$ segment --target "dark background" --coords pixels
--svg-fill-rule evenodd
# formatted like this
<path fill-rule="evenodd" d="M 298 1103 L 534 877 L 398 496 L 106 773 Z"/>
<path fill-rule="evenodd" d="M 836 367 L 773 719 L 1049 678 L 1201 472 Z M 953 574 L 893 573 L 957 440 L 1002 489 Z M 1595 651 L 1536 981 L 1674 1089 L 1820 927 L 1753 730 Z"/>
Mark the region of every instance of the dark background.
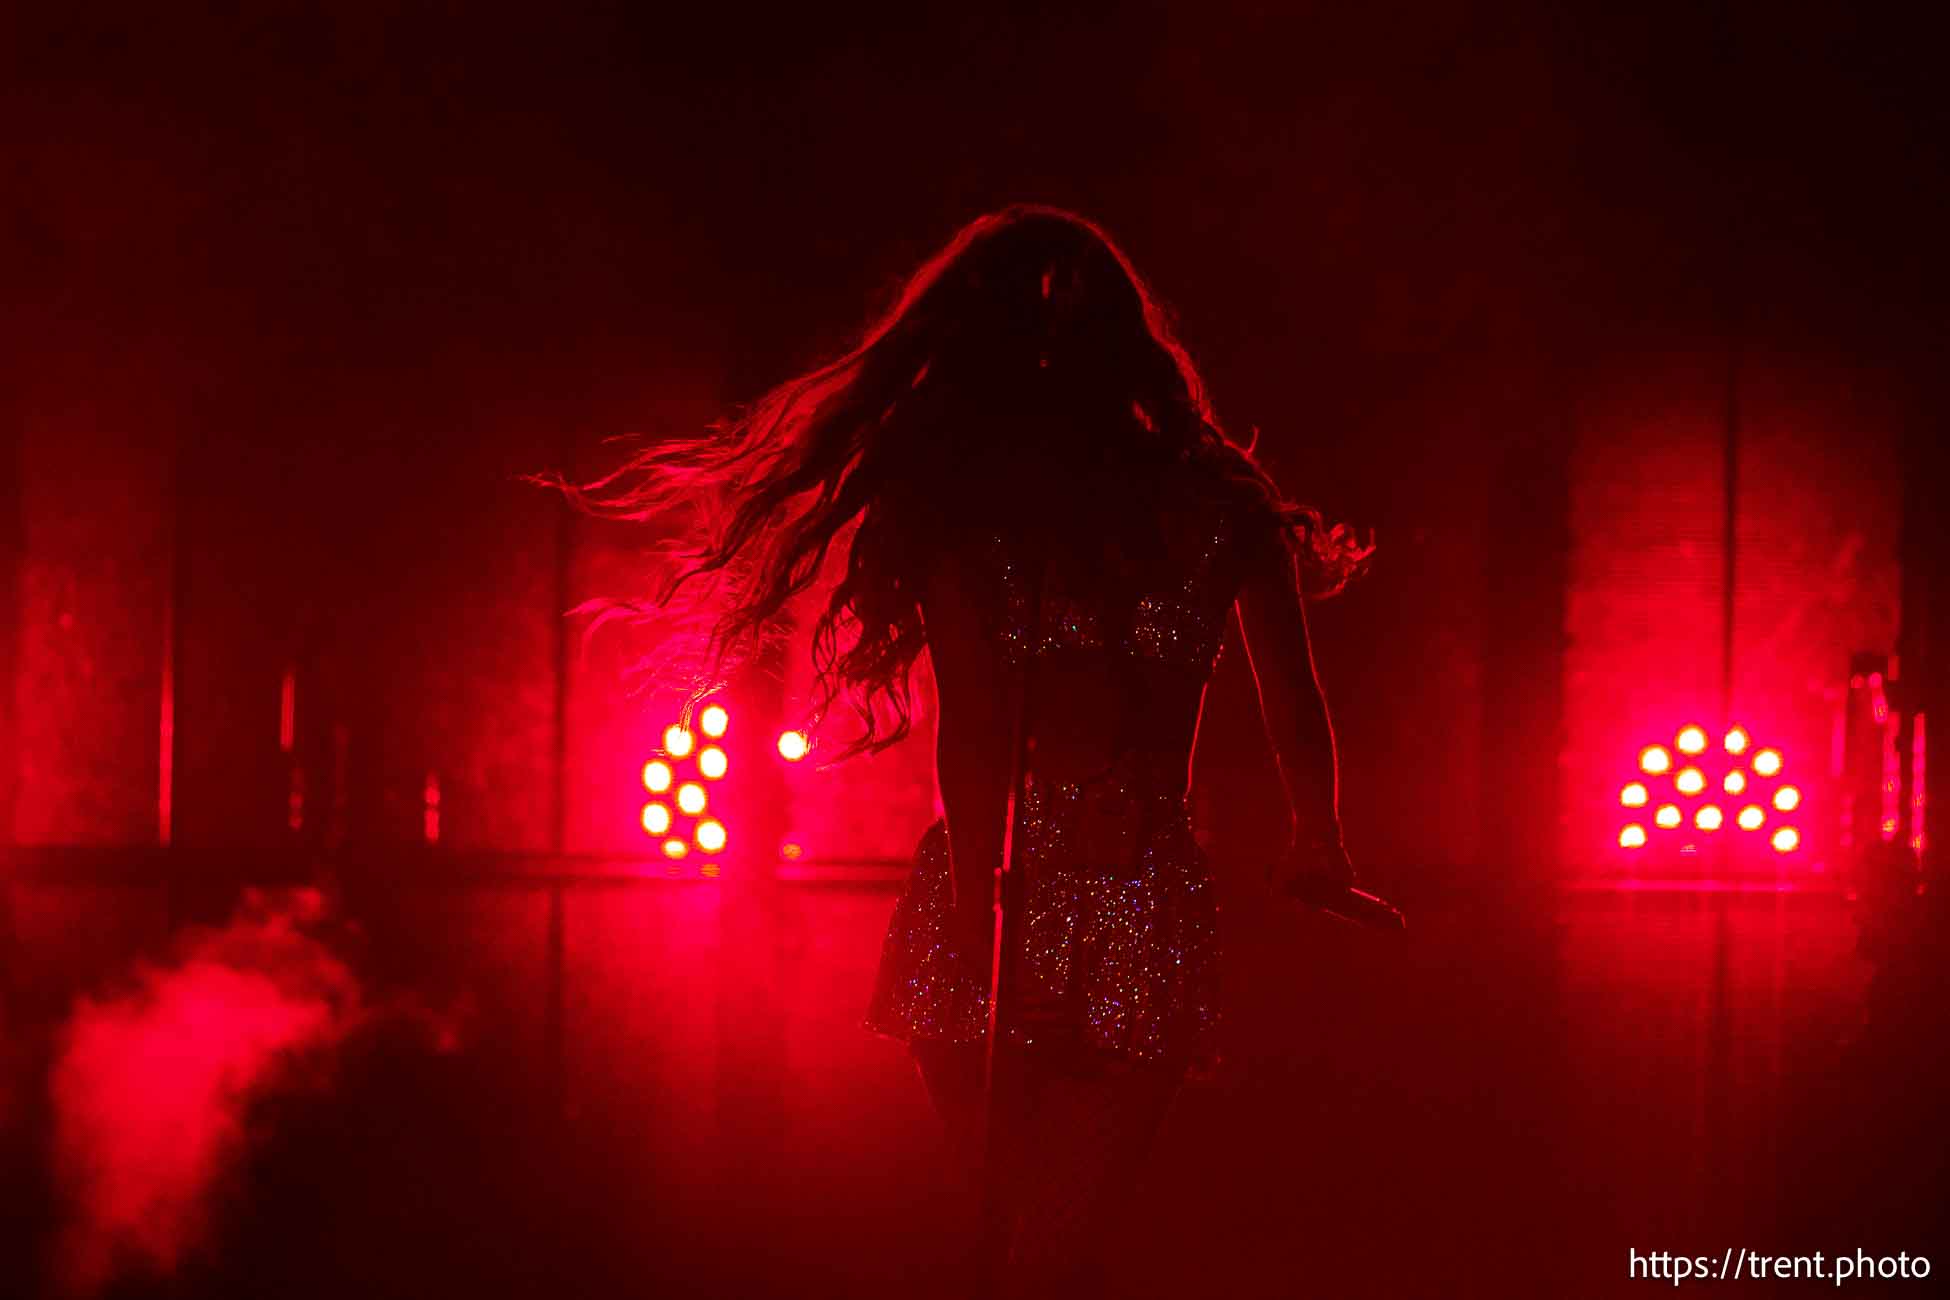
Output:
<path fill-rule="evenodd" d="M 1814 1095 L 1857 1043 L 1876 966 L 1857 951 L 1825 783 L 1850 654 L 1896 650 L 1907 488 L 1943 423 L 1945 105 L 1920 16 L 1884 6 L 933 5 L 873 10 L 459 5 L 9 12 L 0 92 L 0 830 L 11 846 L 5 925 L 19 1041 L 238 877 L 381 880 L 368 896 L 389 979 L 475 989 L 493 1011 L 478 1049 L 536 1108 L 502 1157 L 455 1119 L 424 1140 L 428 1204 L 455 1204 L 438 1170 L 468 1152 L 473 1206 L 394 1254 L 414 1270 L 454 1267 L 458 1222 L 520 1217 L 540 1167 L 621 1240 L 659 1220 L 659 1276 L 707 1290 L 808 1277 L 900 1279 L 930 1253 L 904 1216 L 931 1138 L 896 1048 L 853 1038 L 888 885 L 859 873 L 833 885 L 697 882 L 573 890 L 576 869 L 641 854 L 636 769 L 661 726 L 660 704 L 623 691 L 614 642 L 585 653 L 561 611 L 593 594 L 628 590 L 642 538 L 571 517 L 518 473 L 596 473 L 616 432 L 687 432 L 842 347 L 895 286 L 966 218 L 1017 199 L 1070 205 L 1107 225 L 1172 306 L 1220 408 L 1292 493 L 1376 534 L 1375 573 L 1312 620 L 1340 739 L 1348 842 L 1369 877 L 1424 922 L 1408 951 L 1368 947 L 1314 919 L 1266 910 L 1249 869 L 1280 817 L 1276 787 L 1235 646 L 1208 700 L 1196 794 L 1237 913 L 1235 1073 L 1180 1111 L 1151 1235 L 1182 1244 L 1136 1262 L 1158 1287 L 1224 1258 L 1217 1294 L 1281 1294 L 1296 1269 L 1323 1269 L 1332 1294 L 1590 1293 L 1619 1283 L 1625 1248 L 1928 1248 L 1894 1228 L 1869 1240 L 1824 1227 L 1876 1187 L 1885 1224 L 1920 1204 L 1895 1136 L 1821 1164 L 1815 1134 L 1930 1072 L 1909 1054 L 1887 1058 L 1874 1086 Z M 1807 774 L 1809 853 L 1637 868 L 1615 850 L 1615 796 L 1639 746 L 1726 708 Z M 811 853 L 834 864 L 900 859 L 930 817 L 926 737 L 848 774 L 793 786 Z M 332 1163 L 301 1147 L 266 1168 L 336 1170 L 316 1180 L 358 1202 L 380 1149 Z M 298 1243 L 309 1219 L 273 1193 L 240 1220 L 251 1240 Z M 530 1223 L 537 1258 L 574 1257 L 600 1275 L 623 1257 Z M 378 1068 L 369 1087 L 388 1098 L 442 1095 Z M 421 889 L 457 877 L 480 885 L 516 872 L 556 886 Z M 32 1108 L 11 1110 L 24 1171 L 34 1168 Z M 280 683 L 296 681 L 295 735 L 279 749 Z M 1616 895 L 1621 876 L 1715 885 Z M 428 773 L 437 774 L 442 836 L 423 834 Z M 775 1274 L 728 1242 L 775 1243 Z"/>

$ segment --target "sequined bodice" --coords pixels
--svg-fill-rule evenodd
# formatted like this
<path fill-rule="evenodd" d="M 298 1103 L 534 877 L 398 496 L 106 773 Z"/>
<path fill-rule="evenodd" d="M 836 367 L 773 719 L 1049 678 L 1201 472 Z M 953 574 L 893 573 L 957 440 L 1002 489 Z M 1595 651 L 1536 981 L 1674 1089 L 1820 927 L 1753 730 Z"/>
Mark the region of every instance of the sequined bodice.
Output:
<path fill-rule="evenodd" d="M 1181 522 L 1180 535 L 1159 570 L 1145 574 L 1122 600 L 1089 590 L 1093 583 L 1056 564 L 1042 561 L 1033 545 L 992 533 L 988 551 L 998 587 L 994 632 L 1010 669 L 1020 671 L 1032 657 L 1059 651 L 1087 651 L 1181 668 L 1201 678 L 1211 673 L 1222 643 L 1226 614 L 1239 587 L 1235 564 L 1231 562 L 1232 525 L 1225 514 L 1214 511 L 1199 519 Z"/>

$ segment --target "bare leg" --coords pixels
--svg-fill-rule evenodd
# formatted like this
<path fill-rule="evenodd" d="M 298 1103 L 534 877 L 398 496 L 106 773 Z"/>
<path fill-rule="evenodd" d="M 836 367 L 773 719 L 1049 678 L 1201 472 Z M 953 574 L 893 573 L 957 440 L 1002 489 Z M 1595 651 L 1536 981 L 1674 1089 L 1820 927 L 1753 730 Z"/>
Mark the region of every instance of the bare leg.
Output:
<path fill-rule="evenodd" d="M 1179 1087 L 1180 1072 L 1163 1068 L 1112 1066 L 1057 1057 L 1032 1068 L 1025 1163 L 1015 1199 L 1016 1218 L 1000 1294 L 1008 1300 L 1102 1295 L 1107 1254 L 1128 1216 L 1128 1200 Z"/>
<path fill-rule="evenodd" d="M 968 1270 L 979 1281 L 999 1262 L 998 1294 L 1010 1300 L 1060 1296 L 1067 1300 L 1100 1293 L 1105 1250 L 1125 1216 L 1126 1200 L 1147 1158 L 1179 1086 L 1182 1071 L 1173 1068 L 1128 1066 L 1069 1051 L 1033 1051 L 1013 1056 L 1010 1063 L 1022 1072 L 1006 1132 L 997 1150 L 1006 1222 L 979 1234 L 988 1251 L 1007 1260 L 984 1259 L 981 1243 L 971 1250 Z M 984 1091 L 982 1045 L 916 1044 L 915 1055 L 947 1133 L 951 1178 L 963 1222 L 976 1225 L 982 1212 Z"/>

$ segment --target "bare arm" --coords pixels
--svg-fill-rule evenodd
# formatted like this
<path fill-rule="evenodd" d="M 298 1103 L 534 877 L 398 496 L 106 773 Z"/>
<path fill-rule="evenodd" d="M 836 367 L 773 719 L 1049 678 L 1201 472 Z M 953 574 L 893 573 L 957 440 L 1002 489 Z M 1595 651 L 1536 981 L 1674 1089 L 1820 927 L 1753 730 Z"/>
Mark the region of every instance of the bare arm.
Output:
<path fill-rule="evenodd" d="M 1305 610 L 1292 557 L 1281 547 L 1276 558 L 1268 557 L 1253 565 L 1234 605 L 1249 666 L 1257 686 L 1264 726 L 1275 754 L 1293 820 L 1293 851 L 1307 867 L 1330 863 L 1337 869 L 1345 865 L 1337 802 L 1338 768 L 1333 730 L 1311 651 Z"/>
<path fill-rule="evenodd" d="M 947 817 L 957 945 L 964 960 L 986 970 L 994 911 L 995 875 L 1002 862 L 1015 737 L 1013 723 L 1020 700 L 983 625 L 979 596 L 968 584 L 973 564 L 945 563 L 929 576 L 921 603 L 940 702 L 936 758 L 938 783 Z"/>

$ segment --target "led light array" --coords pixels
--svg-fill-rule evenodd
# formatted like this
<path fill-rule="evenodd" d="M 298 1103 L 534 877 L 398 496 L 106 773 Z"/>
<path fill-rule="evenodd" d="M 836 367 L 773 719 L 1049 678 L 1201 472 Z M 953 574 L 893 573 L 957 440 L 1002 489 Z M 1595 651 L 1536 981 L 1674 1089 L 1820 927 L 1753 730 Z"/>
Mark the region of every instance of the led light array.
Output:
<path fill-rule="evenodd" d="M 1802 796 L 1798 787 L 1782 782 L 1766 787 L 1780 777 L 1785 763 L 1779 749 L 1761 748 L 1746 757 L 1754 745 L 1748 732 L 1738 725 L 1729 729 L 1721 740 L 1725 769 L 1710 774 L 1705 756 L 1711 741 L 1703 726 L 1692 724 L 1680 728 L 1670 749 L 1658 743 L 1644 747 L 1638 757 L 1638 776 L 1620 789 L 1619 802 L 1629 812 L 1616 841 L 1625 850 L 1643 850 L 1666 832 L 1682 832 L 1689 822 L 1695 830 L 1710 835 L 1726 829 L 1729 815 L 1720 798 L 1733 808 L 1732 825 L 1741 832 L 1766 832 L 1767 843 L 1778 853 L 1792 853 L 1801 847 L 1801 833 L 1787 819 L 1800 807 Z"/>
<path fill-rule="evenodd" d="M 662 756 L 645 762 L 641 775 L 644 788 L 655 797 L 642 806 L 639 821 L 646 835 L 662 839 L 662 852 L 674 862 L 686 858 L 693 849 L 710 856 L 724 850 L 728 837 L 722 821 L 706 815 L 710 801 L 706 784 L 724 778 L 730 768 L 727 753 L 721 745 L 706 743 L 700 749 L 697 738 L 683 726 L 674 723 L 663 732 Z M 697 727 L 707 741 L 722 740 L 728 728 L 729 716 L 725 707 L 713 704 L 700 711 Z M 688 835 L 676 832 L 677 816 L 693 819 Z"/>

